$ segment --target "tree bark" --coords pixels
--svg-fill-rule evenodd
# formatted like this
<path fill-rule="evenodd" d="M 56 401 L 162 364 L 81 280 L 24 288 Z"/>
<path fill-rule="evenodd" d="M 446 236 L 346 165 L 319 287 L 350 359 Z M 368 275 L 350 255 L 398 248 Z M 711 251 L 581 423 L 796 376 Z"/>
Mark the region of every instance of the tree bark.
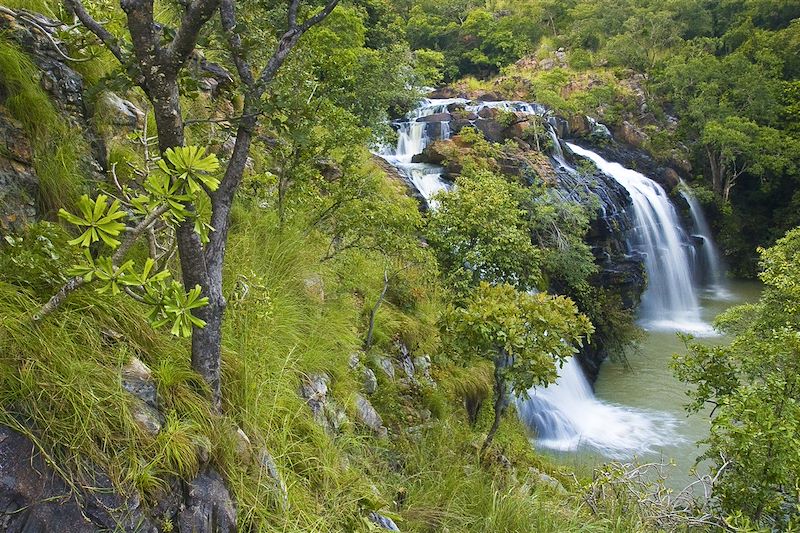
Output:
<path fill-rule="evenodd" d="M 376 302 L 371 311 L 368 330 L 365 343 L 365 351 L 367 351 L 371 348 L 373 340 L 374 327 L 377 314 L 388 290 L 389 282 L 388 272 L 384 269 L 384 281 L 383 288 Z"/>
<path fill-rule="evenodd" d="M 505 413 L 509 403 L 508 396 L 509 392 L 503 372 L 511 363 L 511 358 L 506 354 L 504 350 L 500 350 L 495 359 L 494 382 L 494 417 L 492 425 L 482 446 L 480 452 L 480 457 L 484 457 L 486 451 L 491 444 L 499 428 L 502 417 Z"/>

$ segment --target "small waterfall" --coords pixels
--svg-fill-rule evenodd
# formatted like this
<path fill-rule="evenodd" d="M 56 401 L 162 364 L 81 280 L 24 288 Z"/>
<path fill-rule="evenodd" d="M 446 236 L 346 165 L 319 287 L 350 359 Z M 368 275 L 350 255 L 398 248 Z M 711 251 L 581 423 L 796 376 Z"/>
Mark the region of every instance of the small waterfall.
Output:
<path fill-rule="evenodd" d="M 662 446 L 676 444 L 680 440 L 675 431 L 678 422 L 668 414 L 629 408 L 601 401 L 596 398 L 577 360 L 572 356 L 560 371 L 557 382 L 545 388 L 532 388 L 528 393 L 529 398 L 517 400 L 517 410 L 524 423 L 537 431 L 537 443 L 547 448 L 562 451 L 573 451 L 581 446 L 590 447 L 611 458 L 624 459 L 635 453 L 649 452 Z"/>
<path fill-rule="evenodd" d="M 701 320 L 699 303 L 693 283 L 690 259 L 693 248 L 682 235 L 682 230 L 675 210 L 662 187 L 642 174 L 616 163 L 607 161 L 594 152 L 570 143 L 565 143 L 573 152 L 594 162 L 601 171 L 612 177 L 626 189 L 632 198 L 636 226 L 633 230 L 629 244 L 630 248 L 644 254 L 645 267 L 648 278 L 648 285 L 642 297 L 640 316 L 643 326 L 649 329 L 675 330 L 707 335 L 713 333 L 712 328 Z"/>
<path fill-rule="evenodd" d="M 701 207 L 689 188 L 682 180 L 679 193 L 687 202 L 693 223 L 694 236 L 702 241 L 700 253 L 702 259 L 696 269 L 699 281 L 717 298 L 725 299 L 731 296 L 725 285 L 724 269 L 720 255 L 712 236 L 711 231 Z"/>
<path fill-rule="evenodd" d="M 393 166 L 412 183 L 430 206 L 434 195 L 440 191 L 448 189 L 448 184 L 442 180 L 443 169 L 439 166 L 413 162 L 414 156 L 421 154 L 430 143 L 436 140 L 445 140 L 450 138 L 451 132 L 448 121 L 436 122 L 428 122 L 420 119 L 433 115 L 446 112 L 449 105 L 455 103 L 467 103 L 462 99 L 424 99 L 417 108 L 408 114 L 405 119 L 396 123 L 398 138 L 396 147 L 384 147 L 378 154 Z M 438 131 L 438 135 L 434 138 L 429 135 L 430 130 Z"/>

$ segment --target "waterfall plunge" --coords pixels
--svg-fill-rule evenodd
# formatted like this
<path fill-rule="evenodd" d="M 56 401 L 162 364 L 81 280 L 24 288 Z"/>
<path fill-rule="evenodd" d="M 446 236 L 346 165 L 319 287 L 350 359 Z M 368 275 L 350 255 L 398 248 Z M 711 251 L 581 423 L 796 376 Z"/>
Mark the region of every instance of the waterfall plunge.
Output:
<path fill-rule="evenodd" d="M 696 267 L 698 281 L 705 286 L 712 296 L 718 299 L 731 299 L 731 294 L 726 286 L 724 276 L 724 269 L 720 255 L 712 236 L 711 231 L 700 204 L 682 180 L 680 194 L 687 202 L 693 223 L 694 237 L 699 238 L 702 242 L 700 253 L 702 259 Z"/>
<path fill-rule="evenodd" d="M 576 450 L 580 445 L 593 448 L 607 456 L 620 459 L 682 441 L 676 430 L 678 421 L 666 413 L 631 408 L 597 400 L 576 358 L 570 358 L 559 372 L 559 379 L 549 387 L 530 389 L 527 398 L 517 399 L 517 407 L 521 419 L 538 433 L 537 443 L 541 446 L 562 451 Z M 643 175 L 603 159 L 595 153 L 567 143 L 574 153 L 588 158 L 627 189 L 633 199 L 637 228 L 629 246 L 645 254 L 650 285 L 643 298 L 642 321 L 646 326 L 707 333 L 710 329 L 700 321 L 698 303 L 692 286 L 687 249 L 674 210 L 662 189 Z M 531 114 L 544 115 L 546 111 L 541 106 L 519 102 L 484 102 L 473 105 L 462 99 L 423 100 L 419 107 L 398 123 L 398 144 L 381 151 L 380 155 L 407 177 L 428 201 L 436 192 L 449 188 L 442 178 L 443 169 L 437 166 L 412 162 L 413 156 L 421 153 L 431 141 L 450 138 L 449 122 L 439 122 L 438 130 L 429 123 L 418 119 L 447 111 L 447 106 L 452 103 L 465 104 L 467 110 L 477 112 L 485 106 Z M 566 162 L 554 129 L 551 124 L 547 131 L 554 143 L 552 158 L 571 174 L 575 172 Z M 428 134 L 431 130 L 439 133 L 434 139 Z"/>

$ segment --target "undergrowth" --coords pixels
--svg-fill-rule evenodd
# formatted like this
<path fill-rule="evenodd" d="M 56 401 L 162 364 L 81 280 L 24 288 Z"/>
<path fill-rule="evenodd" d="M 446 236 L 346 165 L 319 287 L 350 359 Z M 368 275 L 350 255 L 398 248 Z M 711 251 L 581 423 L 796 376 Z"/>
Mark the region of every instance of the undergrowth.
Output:
<path fill-rule="evenodd" d="M 88 144 L 77 129 L 69 124 L 56 108 L 39 83 L 40 72 L 27 55 L 18 48 L 7 36 L 0 33 L 0 85 L 5 93 L 5 99 L 2 104 L 16 120 L 20 122 L 31 144 L 33 163 L 39 181 L 38 204 L 44 214 L 51 215 L 61 207 L 70 208 L 84 189 L 84 170 L 82 160 L 89 152 Z"/>

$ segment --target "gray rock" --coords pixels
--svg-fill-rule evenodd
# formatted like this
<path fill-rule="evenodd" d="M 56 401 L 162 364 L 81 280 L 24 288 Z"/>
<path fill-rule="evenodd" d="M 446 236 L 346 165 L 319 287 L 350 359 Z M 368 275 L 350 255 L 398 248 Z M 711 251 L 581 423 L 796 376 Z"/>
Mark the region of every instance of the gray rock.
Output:
<path fill-rule="evenodd" d="M 422 375 L 423 380 L 430 384 L 435 384 L 430 371 L 432 365 L 430 356 L 426 355 L 414 357 L 413 362 L 416 370 L 418 374 Z"/>
<path fill-rule="evenodd" d="M 388 429 L 384 426 L 380 416 L 368 400 L 362 395 L 357 393 L 355 400 L 356 414 L 357 420 L 365 426 L 369 428 L 372 432 L 381 437 L 384 437 L 388 435 Z"/>
<path fill-rule="evenodd" d="M 321 303 L 325 301 L 325 292 L 324 281 L 320 275 L 313 275 L 303 280 L 306 294 L 312 299 Z"/>
<path fill-rule="evenodd" d="M 122 379 L 122 386 L 128 392 L 139 398 L 154 409 L 158 409 L 157 392 L 156 385 L 153 379 L 151 370 L 140 359 L 133 357 L 125 367 L 124 366 L 121 373 Z"/>
<path fill-rule="evenodd" d="M 273 483 L 283 509 L 288 509 L 288 492 L 287 487 L 281 475 L 273 456 L 263 447 L 259 452 L 259 464 L 263 472 Z"/>
<path fill-rule="evenodd" d="M 373 370 L 369 368 L 365 368 L 363 374 L 363 382 L 364 388 L 367 394 L 373 394 L 376 392 L 378 384 L 376 375 Z"/>
<path fill-rule="evenodd" d="M 185 506 L 178 515 L 178 526 L 180 532 L 201 532 L 228 533 L 236 531 L 236 510 L 232 499 L 220 475 L 212 469 L 206 469 L 186 486 Z"/>
<path fill-rule="evenodd" d="M 84 491 L 76 496 L 28 438 L 8 428 L 0 427 L 0 531 L 11 533 L 47 533 L 52 532 L 93 533 L 98 531 L 157 532 L 154 523 L 145 515 L 139 497 L 135 495 L 126 499 L 115 492 L 110 480 L 105 476 L 96 473 L 90 483 L 96 490 Z"/>
<path fill-rule="evenodd" d="M 32 150 L 29 140 L 20 123 L 15 120 L 1 104 L 0 106 L 0 232 L 4 229 L 19 229 L 28 222 L 35 220 L 39 216 L 35 201 L 38 195 L 39 181 L 32 164 Z"/>
<path fill-rule="evenodd" d="M 160 432 L 165 422 L 163 415 L 156 409 L 138 398 L 135 398 L 131 409 L 131 414 L 134 422 L 146 432 L 154 436 Z"/>
<path fill-rule="evenodd" d="M 377 357 L 376 362 L 381 369 L 390 379 L 395 380 L 395 370 L 394 366 L 392 362 L 389 358 L 385 357 Z"/>
<path fill-rule="evenodd" d="M 369 520 L 371 521 L 379 527 L 386 530 L 399 532 L 401 531 L 394 521 L 390 518 L 383 516 L 376 512 L 371 512 L 369 515 Z"/>
<path fill-rule="evenodd" d="M 542 484 L 561 494 L 568 494 L 568 492 L 560 482 L 554 478 L 542 472 L 534 467 L 529 467 L 526 483 L 528 484 L 532 481 L 536 484 Z"/>
<path fill-rule="evenodd" d="M 302 380 L 299 393 L 301 397 L 305 399 L 311 410 L 314 420 L 327 431 L 334 433 L 338 432 L 339 430 L 346 421 L 346 415 L 343 409 L 332 399 L 328 397 L 328 385 L 330 381 L 330 377 L 326 374 L 313 374 L 306 377 Z"/>
<path fill-rule="evenodd" d="M 120 97 L 116 94 L 112 92 L 105 92 L 97 101 L 97 110 L 106 120 L 111 125 L 126 127 L 132 129 L 140 128 L 144 123 L 146 117 L 144 112 L 131 102 Z"/>
<path fill-rule="evenodd" d="M 451 121 L 452 117 L 450 113 L 439 113 L 433 114 L 418 118 L 416 122 L 442 122 Z"/>
<path fill-rule="evenodd" d="M 360 357 L 359 353 L 355 352 L 350 355 L 348 362 L 349 366 L 351 370 L 355 370 L 357 368 L 361 365 Z"/>

